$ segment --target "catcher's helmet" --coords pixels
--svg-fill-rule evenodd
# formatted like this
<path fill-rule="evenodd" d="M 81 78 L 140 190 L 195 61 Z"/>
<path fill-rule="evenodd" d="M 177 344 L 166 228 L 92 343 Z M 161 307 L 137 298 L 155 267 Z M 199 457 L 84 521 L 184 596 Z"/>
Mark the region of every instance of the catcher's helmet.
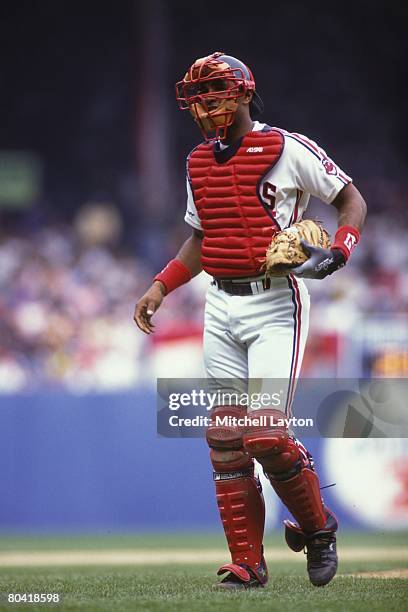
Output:
<path fill-rule="evenodd" d="M 222 52 L 216 52 L 208 56 L 196 60 L 189 69 L 182 80 L 176 84 L 176 97 L 181 109 L 188 109 L 201 129 L 205 138 L 209 139 L 208 132 L 215 132 L 215 138 L 224 138 L 228 127 L 232 124 L 238 105 L 237 100 L 248 92 L 253 93 L 249 108 L 253 119 L 263 111 L 263 103 L 255 88 L 255 82 L 249 67 L 237 59 Z"/>
<path fill-rule="evenodd" d="M 257 92 L 255 88 L 255 81 L 252 73 L 249 67 L 239 60 L 231 56 L 226 55 L 222 54 L 219 59 L 224 62 L 228 64 L 232 68 L 238 68 L 242 70 L 248 80 L 248 81 L 252 82 L 254 87 L 253 92 L 253 96 L 250 103 L 250 108 L 251 118 L 254 119 L 264 112 L 264 105 L 262 100 L 260 96 Z"/>

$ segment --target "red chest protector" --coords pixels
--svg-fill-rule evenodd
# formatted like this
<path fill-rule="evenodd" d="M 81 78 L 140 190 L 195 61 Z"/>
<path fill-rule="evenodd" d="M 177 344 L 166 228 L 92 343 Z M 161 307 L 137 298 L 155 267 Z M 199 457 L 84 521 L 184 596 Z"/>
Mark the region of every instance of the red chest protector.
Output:
<path fill-rule="evenodd" d="M 280 132 L 273 130 L 264 132 L 258 131 L 249 133 L 236 143 L 221 151 L 215 151 L 213 144 L 203 143 L 193 150 L 188 159 L 187 167 L 195 204 L 201 222 L 204 235 L 202 246 L 202 264 L 205 271 L 210 275 L 221 278 L 246 277 L 254 276 L 260 273 L 267 247 L 279 227 L 266 203 L 262 201 L 259 190 L 262 179 L 278 161 L 283 151 L 284 137 Z"/>

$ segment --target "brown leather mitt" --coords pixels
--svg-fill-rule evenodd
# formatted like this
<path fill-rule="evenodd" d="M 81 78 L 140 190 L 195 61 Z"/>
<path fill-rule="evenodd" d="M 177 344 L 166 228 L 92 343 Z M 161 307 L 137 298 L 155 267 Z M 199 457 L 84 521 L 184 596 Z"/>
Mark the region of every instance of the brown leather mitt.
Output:
<path fill-rule="evenodd" d="M 303 248 L 301 241 L 302 240 L 314 246 L 321 247 L 326 249 L 330 247 L 330 236 L 321 223 L 311 220 L 303 220 L 278 233 L 274 237 L 266 252 L 265 268 L 267 276 L 285 276 L 289 274 L 293 268 L 303 264 L 309 257 Z"/>

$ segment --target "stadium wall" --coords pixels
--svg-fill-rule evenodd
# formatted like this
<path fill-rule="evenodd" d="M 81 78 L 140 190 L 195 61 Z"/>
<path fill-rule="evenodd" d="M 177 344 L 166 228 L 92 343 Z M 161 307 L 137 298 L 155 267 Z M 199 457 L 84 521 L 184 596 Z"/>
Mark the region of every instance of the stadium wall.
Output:
<path fill-rule="evenodd" d="M 1 467 L 0 474 L 0 531 L 7 532 L 125 532 L 129 531 L 214 529 L 219 527 L 206 444 L 203 439 L 162 438 L 156 434 L 156 395 L 151 389 L 145 389 L 126 394 L 77 396 L 55 393 L 2 397 L 0 412 Z M 380 455 L 378 444 L 391 442 L 385 448 L 393 463 L 401 456 L 407 458 L 406 441 L 352 441 L 354 445 L 342 454 L 339 444 L 351 442 L 346 440 L 324 441 L 315 439 L 306 441 L 316 460 L 323 485 L 331 484 L 334 473 L 340 482 L 324 491 L 325 502 L 333 506 L 344 527 L 373 528 L 407 527 L 407 497 L 397 483 L 391 493 L 381 493 L 379 476 L 375 474 L 372 486 L 376 487 L 378 503 L 374 500 L 367 505 L 376 510 L 365 511 L 370 479 L 370 465 L 374 455 Z M 271 527 L 278 525 L 283 517 L 284 509 L 278 504 L 268 522 Z M 357 452 L 360 459 L 364 482 L 359 478 L 359 468 L 348 465 Z M 397 503 L 392 513 L 385 497 L 391 494 Z M 375 442 L 377 449 L 367 451 L 367 442 Z"/>

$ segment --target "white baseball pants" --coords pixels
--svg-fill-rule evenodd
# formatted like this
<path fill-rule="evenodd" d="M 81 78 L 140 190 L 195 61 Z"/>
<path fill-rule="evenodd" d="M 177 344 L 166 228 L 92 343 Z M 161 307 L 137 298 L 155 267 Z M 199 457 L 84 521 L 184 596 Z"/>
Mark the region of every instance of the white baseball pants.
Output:
<path fill-rule="evenodd" d="M 214 380 L 232 379 L 228 389 L 251 393 L 256 392 L 274 392 L 278 390 L 282 396 L 281 404 L 278 408 L 290 416 L 296 383 L 300 370 L 308 332 L 310 300 L 308 291 L 303 281 L 291 275 L 291 277 L 271 278 L 271 288 L 250 296 L 234 296 L 228 294 L 213 284 L 208 288 L 205 312 L 204 347 L 204 359 L 207 377 Z"/>

